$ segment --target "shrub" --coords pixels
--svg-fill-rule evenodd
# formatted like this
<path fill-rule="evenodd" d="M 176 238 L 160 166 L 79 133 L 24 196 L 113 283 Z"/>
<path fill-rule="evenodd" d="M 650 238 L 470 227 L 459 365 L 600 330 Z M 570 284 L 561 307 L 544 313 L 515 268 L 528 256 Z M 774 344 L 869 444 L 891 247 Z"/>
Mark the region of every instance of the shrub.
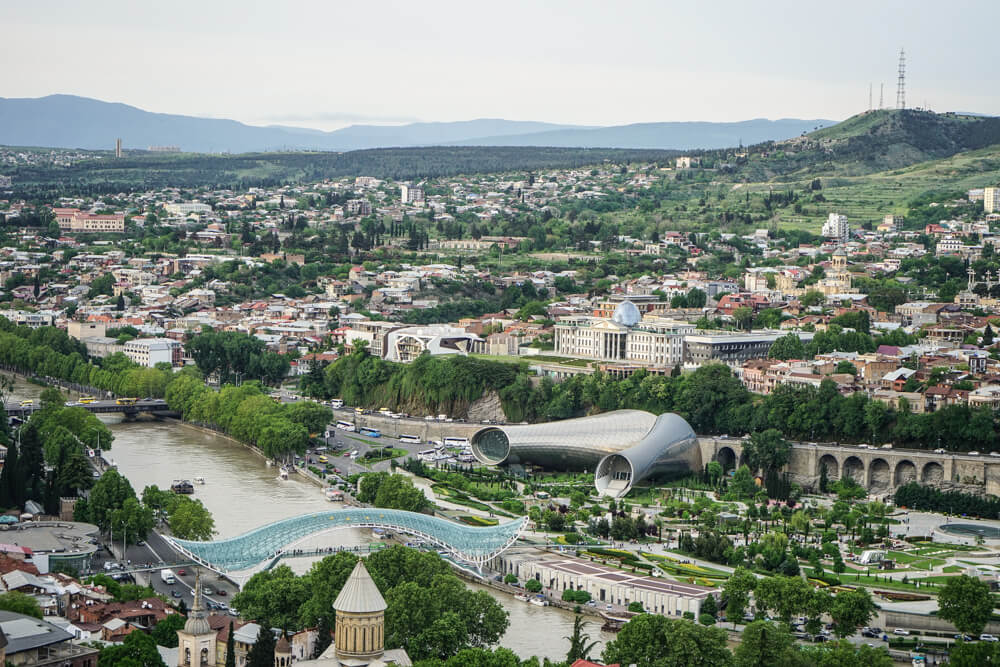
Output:
<path fill-rule="evenodd" d="M 528 591 L 534 593 L 540 592 L 542 590 L 542 586 L 540 582 L 534 579 L 530 579 L 524 584 L 524 588 Z"/>
<path fill-rule="evenodd" d="M 703 625 L 709 626 L 710 625 L 714 625 L 716 622 L 716 618 L 709 614 L 701 614 L 699 618 L 699 622 Z"/>

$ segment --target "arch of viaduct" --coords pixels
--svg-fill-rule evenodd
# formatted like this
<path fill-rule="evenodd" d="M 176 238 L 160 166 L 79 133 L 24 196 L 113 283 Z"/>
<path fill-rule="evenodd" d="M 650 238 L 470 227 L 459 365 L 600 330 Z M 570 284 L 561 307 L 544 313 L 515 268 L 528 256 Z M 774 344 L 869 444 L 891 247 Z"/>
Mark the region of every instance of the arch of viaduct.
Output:
<path fill-rule="evenodd" d="M 985 484 L 987 493 L 1000 493 L 1000 458 L 996 458 L 956 453 L 941 454 L 923 450 L 871 449 L 833 443 L 793 443 L 789 464 L 786 468 L 793 480 L 807 487 L 816 487 L 824 468 L 829 482 L 848 476 L 873 493 L 887 493 L 906 483 L 915 481 L 934 486 L 957 484 Z M 735 466 L 741 459 L 743 451 L 742 438 L 702 437 L 699 441 L 703 461 L 718 461 L 727 469 Z"/>

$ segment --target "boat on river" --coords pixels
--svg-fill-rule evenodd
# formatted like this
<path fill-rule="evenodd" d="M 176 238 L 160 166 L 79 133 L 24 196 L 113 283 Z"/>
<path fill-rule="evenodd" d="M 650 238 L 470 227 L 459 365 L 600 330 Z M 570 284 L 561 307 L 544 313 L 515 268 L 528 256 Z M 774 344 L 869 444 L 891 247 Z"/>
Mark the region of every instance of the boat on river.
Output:
<path fill-rule="evenodd" d="M 527 602 L 529 601 L 529 597 L 528 596 L 524 594 L 519 593 L 514 595 L 515 599 L 523 602 Z"/>
<path fill-rule="evenodd" d="M 543 606 L 541 607 L 549 606 L 549 602 L 545 598 L 541 596 L 536 596 L 529 599 L 529 603 L 536 606 Z"/>
<path fill-rule="evenodd" d="M 283 466 L 279 471 L 278 479 L 285 480 L 289 479 L 289 470 L 287 467 Z"/>
<path fill-rule="evenodd" d="M 170 487 L 171 491 L 178 494 L 190 494 L 194 493 L 194 485 L 188 480 L 174 480 Z"/>
<path fill-rule="evenodd" d="M 194 478 L 194 482 L 198 484 L 203 485 L 205 484 L 205 478 L 200 476 Z"/>

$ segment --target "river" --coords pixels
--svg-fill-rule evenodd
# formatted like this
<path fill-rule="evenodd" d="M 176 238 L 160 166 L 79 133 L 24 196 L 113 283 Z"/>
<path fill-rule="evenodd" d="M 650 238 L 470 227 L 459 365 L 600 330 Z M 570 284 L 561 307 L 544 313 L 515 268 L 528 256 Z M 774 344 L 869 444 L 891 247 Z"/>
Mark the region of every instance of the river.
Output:
<path fill-rule="evenodd" d="M 232 537 L 267 523 L 306 513 L 328 510 L 331 506 L 317 486 L 297 479 L 279 480 L 275 468 L 267 466 L 264 460 L 246 448 L 222 436 L 177 423 L 144 420 L 127 422 L 114 415 L 101 415 L 114 435 L 113 447 L 104 456 L 114 461 L 139 494 L 145 486 L 154 484 L 166 489 L 174 479 L 206 478 L 205 485 L 195 485 L 195 495 L 213 514 L 219 538 Z M 562 609 L 537 607 L 476 584 L 467 584 L 471 589 L 489 591 L 510 614 L 510 626 L 500 643 L 524 658 L 535 655 L 561 661 L 565 657 L 569 642 L 563 638 L 572 634 L 573 614 Z M 303 544 L 304 549 L 310 546 L 356 545 L 374 540 L 368 530 L 350 529 L 330 533 Z M 43 388 L 18 378 L 10 400 L 38 399 Z M 588 635 L 601 641 L 592 655 L 597 658 L 604 642 L 614 637 L 599 631 L 600 620 L 589 616 Z M 301 558 L 287 561 L 294 571 L 303 572 L 317 559 Z"/>

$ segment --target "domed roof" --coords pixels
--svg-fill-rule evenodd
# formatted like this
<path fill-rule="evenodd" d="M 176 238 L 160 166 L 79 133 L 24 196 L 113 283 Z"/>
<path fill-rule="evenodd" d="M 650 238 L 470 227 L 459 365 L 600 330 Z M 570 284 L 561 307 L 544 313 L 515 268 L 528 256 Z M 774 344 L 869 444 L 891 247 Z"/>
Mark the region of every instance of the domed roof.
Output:
<path fill-rule="evenodd" d="M 612 317 L 612 321 L 627 327 L 632 327 L 639 323 L 641 319 L 641 315 L 637 307 L 630 301 L 625 300 L 621 302 L 616 308 Z"/>

